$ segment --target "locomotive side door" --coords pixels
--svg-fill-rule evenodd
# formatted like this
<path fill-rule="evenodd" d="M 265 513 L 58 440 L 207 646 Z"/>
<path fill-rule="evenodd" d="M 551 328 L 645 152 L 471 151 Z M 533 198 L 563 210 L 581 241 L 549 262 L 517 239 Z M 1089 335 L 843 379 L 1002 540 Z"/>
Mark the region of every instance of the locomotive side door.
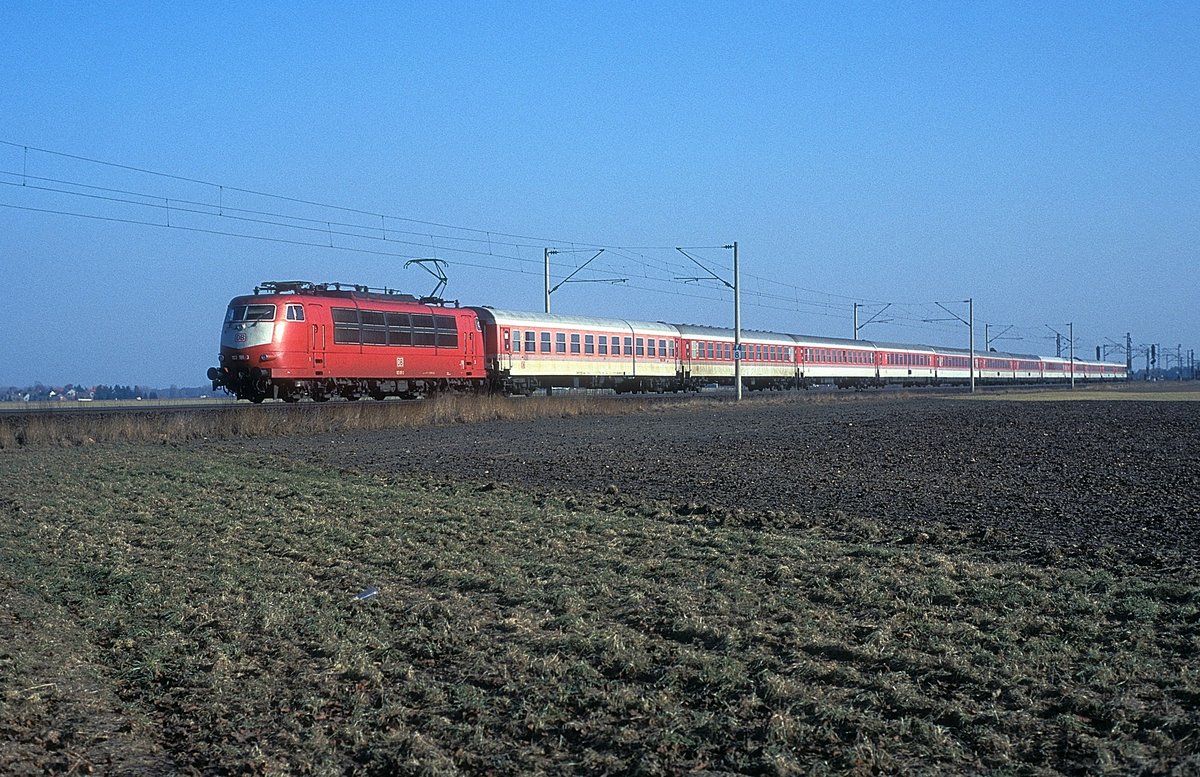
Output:
<path fill-rule="evenodd" d="M 309 347 L 314 374 L 318 376 L 323 375 L 326 371 L 326 347 L 328 334 L 327 330 L 328 312 L 322 304 L 309 303 L 305 306 L 309 309 L 308 318 L 310 322 L 309 331 Z"/>
<path fill-rule="evenodd" d="M 465 374 L 469 377 L 475 377 L 478 370 L 478 349 L 483 333 L 478 328 L 478 319 L 470 318 L 464 327 L 466 336 L 465 341 L 464 366 Z"/>

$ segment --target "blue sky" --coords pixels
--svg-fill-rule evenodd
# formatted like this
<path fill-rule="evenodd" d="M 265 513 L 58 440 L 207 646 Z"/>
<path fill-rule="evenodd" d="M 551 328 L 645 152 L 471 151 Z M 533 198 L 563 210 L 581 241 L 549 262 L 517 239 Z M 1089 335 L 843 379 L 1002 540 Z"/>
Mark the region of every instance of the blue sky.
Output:
<path fill-rule="evenodd" d="M 731 323 L 730 296 L 719 286 L 672 281 L 699 271 L 671 246 L 682 245 L 720 274 L 728 271 L 727 243 L 738 240 L 743 268 L 743 325 L 817 335 L 850 336 L 852 302 L 864 302 L 863 321 L 888 301 L 890 323 L 864 327 L 863 338 L 965 346 L 965 326 L 921 321 L 946 315 L 931 303 L 975 298 L 978 347 L 986 321 L 1025 338 L 995 344 L 1011 351 L 1053 353 L 1050 330 L 1073 320 L 1081 354 L 1130 330 L 1136 343 L 1198 346 L 1196 249 L 1200 239 L 1200 3 L 482 3 L 374 4 L 0 3 L 0 106 L 0 264 L 6 284 L 0 385 L 66 381 L 199 385 L 217 352 L 219 323 L 227 300 L 268 279 L 338 280 L 428 292 L 433 280 L 404 260 L 435 255 L 449 262 L 447 295 L 467 303 L 539 310 L 542 304 L 541 247 L 556 246 L 555 283 L 604 245 L 607 252 L 576 278 L 630 278 L 626 285 L 568 284 L 554 294 L 554 311 L 722 325 Z"/>

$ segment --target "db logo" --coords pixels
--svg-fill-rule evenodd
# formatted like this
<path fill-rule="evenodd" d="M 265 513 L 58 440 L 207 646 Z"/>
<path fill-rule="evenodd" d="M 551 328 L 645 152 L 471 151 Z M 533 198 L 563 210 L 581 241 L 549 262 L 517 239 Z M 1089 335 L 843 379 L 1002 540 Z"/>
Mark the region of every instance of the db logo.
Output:
<path fill-rule="evenodd" d="M 246 342 L 247 338 L 246 333 L 238 333 L 236 336 L 236 342 Z"/>

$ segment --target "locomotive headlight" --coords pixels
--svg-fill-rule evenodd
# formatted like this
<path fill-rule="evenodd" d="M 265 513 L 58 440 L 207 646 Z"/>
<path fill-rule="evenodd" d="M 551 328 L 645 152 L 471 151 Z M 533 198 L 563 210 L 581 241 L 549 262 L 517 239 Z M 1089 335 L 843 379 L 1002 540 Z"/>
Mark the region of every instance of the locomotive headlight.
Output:
<path fill-rule="evenodd" d="M 260 362 L 264 362 L 275 359 L 277 355 L 273 354 L 264 353 L 260 355 L 259 360 Z"/>

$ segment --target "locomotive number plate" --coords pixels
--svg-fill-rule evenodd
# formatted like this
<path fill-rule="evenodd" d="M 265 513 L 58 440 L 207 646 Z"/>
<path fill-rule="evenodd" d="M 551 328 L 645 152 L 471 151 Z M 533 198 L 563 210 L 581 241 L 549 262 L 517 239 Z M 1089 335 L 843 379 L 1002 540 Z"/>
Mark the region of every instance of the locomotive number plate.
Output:
<path fill-rule="evenodd" d="M 396 357 L 396 369 L 404 369 L 404 357 Z"/>

